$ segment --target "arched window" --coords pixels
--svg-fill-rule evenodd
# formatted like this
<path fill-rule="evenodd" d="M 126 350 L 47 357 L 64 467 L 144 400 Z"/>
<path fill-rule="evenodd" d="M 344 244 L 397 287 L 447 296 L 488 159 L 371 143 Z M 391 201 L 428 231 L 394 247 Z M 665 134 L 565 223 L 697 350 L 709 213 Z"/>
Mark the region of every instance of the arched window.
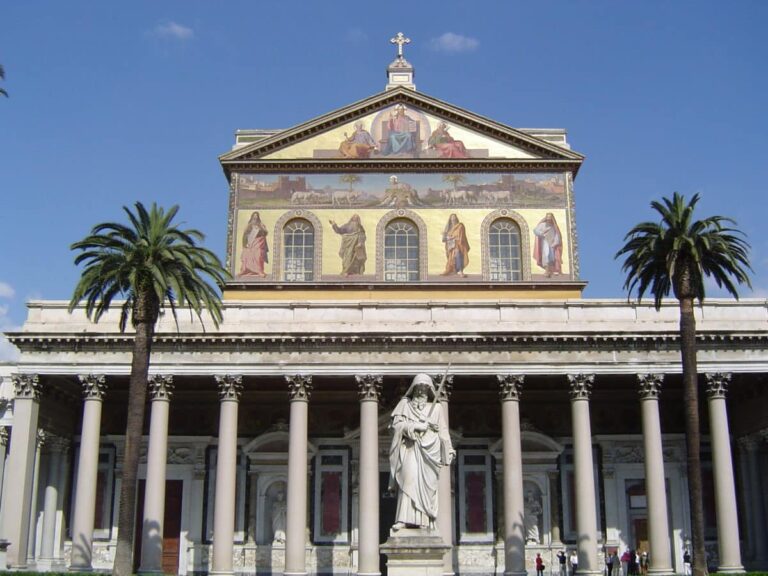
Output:
<path fill-rule="evenodd" d="M 520 228 L 513 220 L 506 218 L 501 218 L 494 221 L 489 228 L 488 236 L 489 258 L 489 273 L 491 281 L 520 281 L 522 277 L 521 240 Z"/>
<path fill-rule="evenodd" d="M 315 240 L 315 233 L 312 225 L 309 221 L 302 219 L 292 219 L 283 227 L 283 280 L 291 282 L 314 281 L 314 276 L 313 272 Z"/>
<path fill-rule="evenodd" d="M 403 219 L 396 219 L 387 224 L 384 234 L 384 280 L 390 282 L 414 282 L 419 280 L 419 236 L 417 227 L 410 221 Z"/>

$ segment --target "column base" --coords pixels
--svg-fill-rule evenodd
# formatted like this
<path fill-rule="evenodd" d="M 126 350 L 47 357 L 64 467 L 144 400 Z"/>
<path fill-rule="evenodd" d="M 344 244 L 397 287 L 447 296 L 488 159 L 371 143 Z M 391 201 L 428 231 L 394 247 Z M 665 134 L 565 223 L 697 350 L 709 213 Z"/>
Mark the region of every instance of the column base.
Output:
<path fill-rule="evenodd" d="M 648 576 L 672 576 L 676 573 L 672 567 L 667 568 L 655 568 L 657 569 L 649 568 L 648 571 Z"/>
<path fill-rule="evenodd" d="M 78 566 L 70 565 L 67 571 L 70 572 L 94 572 L 94 570 L 92 566 Z"/>
<path fill-rule="evenodd" d="M 527 576 L 527 571 L 523 570 L 524 571 L 506 571 L 504 572 L 504 576 Z"/>
<path fill-rule="evenodd" d="M 717 572 L 720 574 L 742 574 L 746 572 L 744 567 L 741 564 L 736 566 L 718 566 Z"/>
<path fill-rule="evenodd" d="M 234 571 L 212 571 L 208 572 L 208 576 L 234 576 Z"/>
<path fill-rule="evenodd" d="M 139 568 L 137 572 L 137 576 L 159 576 L 164 574 L 164 572 L 160 569 L 145 569 Z"/>
<path fill-rule="evenodd" d="M 309 574 L 305 571 L 301 572 L 289 571 L 284 571 L 282 576 L 306 576 Z"/>
<path fill-rule="evenodd" d="M 64 562 L 60 559 L 53 558 L 51 559 L 45 558 L 41 558 L 37 560 L 36 570 L 42 572 L 67 571 Z"/>
<path fill-rule="evenodd" d="M 603 570 L 587 570 L 577 569 L 575 573 L 575 576 L 601 576 L 605 573 L 604 572 Z"/>
<path fill-rule="evenodd" d="M 381 572 L 356 572 L 357 576 L 381 576 Z"/>
<path fill-rule="evenodd" d="M 443 540 L 438 531 L 424 528 L 404 528 L 394 532 L 390 531 L 390 536 L 386 543 L 380 546 L 380 551 L 387 555 L 387 572 L 389 576 L 444 576 L 444 555 L 451 548 Z"/>

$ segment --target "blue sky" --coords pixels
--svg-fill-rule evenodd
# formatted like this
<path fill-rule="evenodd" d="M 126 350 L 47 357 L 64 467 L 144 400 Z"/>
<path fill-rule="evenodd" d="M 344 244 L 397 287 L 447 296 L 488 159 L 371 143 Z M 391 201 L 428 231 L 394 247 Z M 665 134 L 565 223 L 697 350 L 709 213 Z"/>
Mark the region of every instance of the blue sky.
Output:
<path fill-rule="evenodd" d="M 623 297 L 620 264 L 612 259 L 626 231 L 637 221 L 653 218 L 648 202 L 675 191 L 701 194 L 700 215 L 722 214 L 735 218 L 751 242 L 755 290 L 742 295 L 768 296 L 768 236 L 762 233 L 765 216 L 768 77 L 767 2 L 600 1 L 398 2 L 208 2 L 200 1 L 72 2 L 5 2 L 0 9 L 0 62 L 5 66 L 7 98 L 0 98 L 0 329 L 12 329 L 23 323 L 27 298 L 68 299 L 78 276 L 68 245 L 84 236 L 95 222 L 122 218 L 120 207 L 138 201 L 181 205 L 181 219 L 207 234 L 207 245 L 223 256 L 227 215 L 227 185 L 216 157 L 230 148 L 237 128 L 286 128 L 383 90 L 386 66 L 395 55 L 388 39 L 401 30 L 413 40 L 405 54 L 415 66 L 418 90 L 515 127 L 566 127 L 572 147 L 587 156 L 575 186 L 582 279 L 589 281 L 585 297 Z"/>

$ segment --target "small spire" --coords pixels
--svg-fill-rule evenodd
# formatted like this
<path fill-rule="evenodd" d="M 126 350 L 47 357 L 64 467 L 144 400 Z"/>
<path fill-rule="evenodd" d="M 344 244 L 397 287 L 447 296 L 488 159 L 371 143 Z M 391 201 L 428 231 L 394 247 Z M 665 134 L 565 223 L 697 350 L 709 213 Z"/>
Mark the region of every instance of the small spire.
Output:
<path fill-rule="evenodd" d="M 387 70 L 388 82 L 385 89 L 389 90 L 401 86 L 415 90 L 416 88 L 413 81 L 415 73 L 413 66 L 404 58 L 403 51 L 403 47 L 411 42 L 411 39 L 406 37 L 402 32 L 398 32 L 394 37 L 390 39 L 390 43 L 397 45 L 397 55 L 394 61 L 388 66 Z"/>

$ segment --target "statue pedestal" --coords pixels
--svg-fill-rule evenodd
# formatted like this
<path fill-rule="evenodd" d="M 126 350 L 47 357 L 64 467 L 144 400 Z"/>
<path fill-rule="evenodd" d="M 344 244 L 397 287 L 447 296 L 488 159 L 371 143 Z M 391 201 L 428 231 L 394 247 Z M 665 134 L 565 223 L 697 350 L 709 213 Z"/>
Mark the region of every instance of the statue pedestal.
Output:
<path fill-rule="evenodd" d="M 390 536 L 386 542 L 380 546 L 380 551 L 387 555 L 387 571 L 389 576 L 442 576 L 444 563 L 443 562 L 444 555 L 451 547 L 445 544 L 438 531 L 424 528 L 403 528 L 395 532 L 390 531 Z"/>

